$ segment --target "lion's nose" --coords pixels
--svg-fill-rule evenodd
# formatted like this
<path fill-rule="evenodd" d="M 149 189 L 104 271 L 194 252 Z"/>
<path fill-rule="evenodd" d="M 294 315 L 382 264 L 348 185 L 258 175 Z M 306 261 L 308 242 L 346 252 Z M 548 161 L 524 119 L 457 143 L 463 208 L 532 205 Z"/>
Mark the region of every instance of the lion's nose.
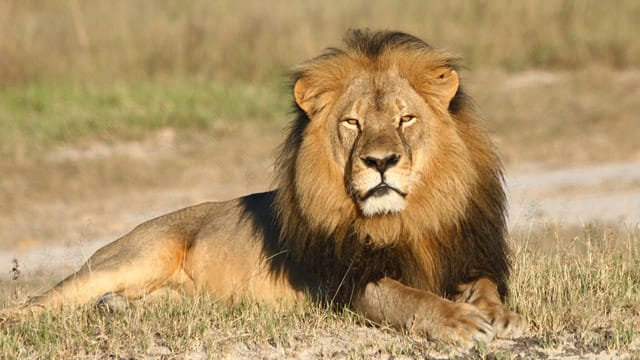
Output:
<path fill-rule="evenodd" d="M 367 167 L 374 168 L 378 170 L 382 174 L 389 168 L 395 165 L 399 162 L 401 156 L 397 154 L 391 154 L 386 156 L 380 157 L 371 156 L 363 157 L 361 159 Z"/>

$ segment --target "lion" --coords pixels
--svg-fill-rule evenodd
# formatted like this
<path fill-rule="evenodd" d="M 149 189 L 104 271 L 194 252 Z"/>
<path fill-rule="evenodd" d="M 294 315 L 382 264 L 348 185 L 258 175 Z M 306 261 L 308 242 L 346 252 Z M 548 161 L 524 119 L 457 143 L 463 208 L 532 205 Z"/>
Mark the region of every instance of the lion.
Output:
<path fill-rule="evenodd" d="M 506 242 L 505 200 L 501 163 L 485 129 L 481 127 L 470 99 L 460 86 L 458 59 L 409 34 L 387 31 L 351 30 L 346 34 L 344 49 L 332 48 L 294 69 L 292 77 L 295 116 L 276 162 L 276 190 L 253 194 L 224 202 L 200 204 L 161 216 L 139 225 L 128 234 L 96 251 L 79 270 L 26 304 L 26 309 L 50 309 L 88 304 L 110 297 L 139 298 L 168 288 L 185 295 L 207 292 L 217 298 L 231 301 L 240 298 L 275 304 L 294 304 L 309 299 L 322 306 L 351 308 L 373 322 L 421 334 L 428 338 L 468 344 L 491 341 L 494 337 L 519 337 L 526 329 L 527 321 L 504 305 L 510 266 Z"/>

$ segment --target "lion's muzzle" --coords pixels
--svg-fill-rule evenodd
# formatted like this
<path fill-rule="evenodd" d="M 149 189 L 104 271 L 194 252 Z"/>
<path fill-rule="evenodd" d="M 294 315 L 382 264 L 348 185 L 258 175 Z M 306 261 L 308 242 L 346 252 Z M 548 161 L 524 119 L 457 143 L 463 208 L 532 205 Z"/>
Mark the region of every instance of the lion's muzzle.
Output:
<path fill-rule="evenodd" d="M 354 165 L 354 170 L 352 174 L 352 185 L 355 191 L 355 198 L 363 214 L 369 217 L 373 216 L 397 213 L 404 210 L 407 193 L 403 189 L 404 184 L 402 180 L 404 173 L 403 169 L 406 165 L 402 155 L 395 149 L 369 149 L 358 157 L 358 161 Z M 382 143 L 390 144 L 386 141 Z"/>
<path fill-rule="evenodd" d="M 365 200 L 371 197 L 381 197 L 386 195 L 391 192 L 395 192 L 404 198 L 407 194 L 396 188 L 388 184 L 383 181 L 378 184 L 374 187 L 367 191 L 359 200 Z"/>

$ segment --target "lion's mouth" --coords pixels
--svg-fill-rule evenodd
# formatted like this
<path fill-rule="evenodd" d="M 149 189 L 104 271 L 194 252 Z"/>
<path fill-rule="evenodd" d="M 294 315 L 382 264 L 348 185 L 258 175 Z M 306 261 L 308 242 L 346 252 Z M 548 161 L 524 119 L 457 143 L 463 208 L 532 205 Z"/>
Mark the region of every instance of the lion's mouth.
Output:
<path fill-rule="evenodd" d="M 364 195 L 359 198 L 363 201 L 373 197 L 379 197 L 384 196 L 391 192 L 395 192 L 404 198 L 407 194 L 392 186 L 384 182 L 381 182 L 374 187 L 367 191 Z"/>

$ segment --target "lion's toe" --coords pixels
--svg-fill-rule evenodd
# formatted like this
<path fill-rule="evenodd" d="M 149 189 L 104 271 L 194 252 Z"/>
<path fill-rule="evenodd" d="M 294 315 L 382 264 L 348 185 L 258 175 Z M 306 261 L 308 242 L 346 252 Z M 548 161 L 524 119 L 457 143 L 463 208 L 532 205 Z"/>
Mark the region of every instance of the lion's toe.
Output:
<path fill-rule="evenodd" d="M 488 343 L 492 341 L 496 335 L 496 331 L 488 318 L 472 305 L 460 303 L 450 304 L 447 310 L 443 313 L 443 317 L 427 328 L 427 334 L 430 339 L 456 343 L 467 348 L 471 347 L 477 343 Z"/>
<path fill-rule="evenodd" d="M 129 308 L 130 305 L 126 297 L 115 293 L 110 292 L 103 295 L 95 302 L 95 306 L 102 311 L 110 314 L 124 311 Z"/>
<path fill-rule="evenodd" d="M 496 331 L 497 337 L 511 339 L 521 337 L 525 333 L 528 328 L 528 323 L 524 316 L 511 311 L 503 307 L 503 309 L 491 318 L 491 322 Z"/>

